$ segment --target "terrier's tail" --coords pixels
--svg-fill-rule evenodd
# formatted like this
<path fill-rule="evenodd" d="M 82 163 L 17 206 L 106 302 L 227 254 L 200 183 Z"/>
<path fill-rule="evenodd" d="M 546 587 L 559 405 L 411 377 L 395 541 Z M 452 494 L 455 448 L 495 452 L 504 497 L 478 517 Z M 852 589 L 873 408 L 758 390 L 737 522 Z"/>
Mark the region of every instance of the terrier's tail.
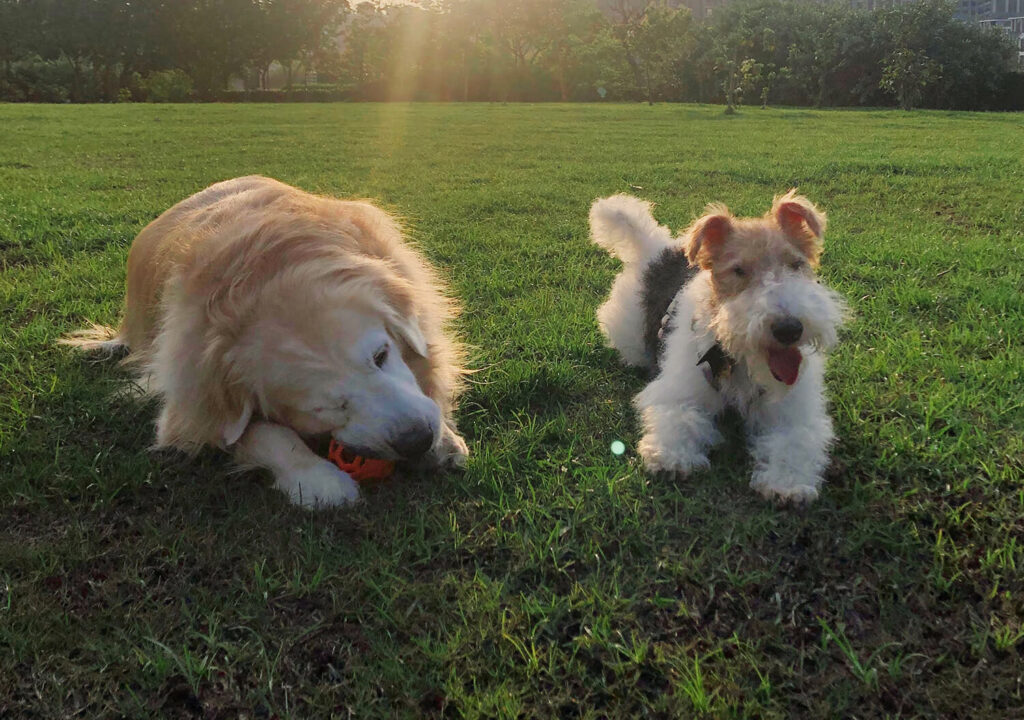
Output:
<path fill-rule="evenodd" d="M 671 233 L 667 228 L 658 224 L 651 214 L 652 204 L 632 196 L 621 194 L 597 200 L 593 203 L 589 216 L 592 241 L 627 264 L 647 260 L 673 244 Z"/>
<path fill-rule="evenodd" d="M 73 347 L 84 352 L 100 352 L 110 355 L 119 354 L 127 349 L 127 343 L 118 330 L 91 322 L 89 328 L 76 331 L 62 337 L 57 343 Z"/>

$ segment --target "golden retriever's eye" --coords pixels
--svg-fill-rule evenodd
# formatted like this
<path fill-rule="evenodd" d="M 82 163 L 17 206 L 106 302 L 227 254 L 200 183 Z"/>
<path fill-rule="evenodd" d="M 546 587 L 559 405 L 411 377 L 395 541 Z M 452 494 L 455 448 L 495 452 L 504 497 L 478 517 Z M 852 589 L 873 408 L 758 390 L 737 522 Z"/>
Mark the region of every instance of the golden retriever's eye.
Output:
<path fill-rule="evenodd" d="M 389 352 L 389 346 L 385 345 L 376 352 L 373 357 L 374 365 L 378 368 L 382 368 L 386 364 Z"/>
<path fill-rule="evenodd" d="M 737 277 L 742 278 L 746 277 L 747 273 L 745 269 L 741 266 L 737 266 L 733 268 L 733 272 Z"/>

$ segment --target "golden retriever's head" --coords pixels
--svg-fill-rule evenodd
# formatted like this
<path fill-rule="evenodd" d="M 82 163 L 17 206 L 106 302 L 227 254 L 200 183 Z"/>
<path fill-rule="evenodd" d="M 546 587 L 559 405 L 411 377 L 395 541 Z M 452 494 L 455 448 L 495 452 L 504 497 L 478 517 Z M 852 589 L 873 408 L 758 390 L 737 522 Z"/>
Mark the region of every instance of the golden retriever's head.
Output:
<path fill-rule="evenodd" d="M 426 453 L 438 441 L 442 427 L 440 407 L 422 391 L 406 360 L 427 355 L 429 349 L 401 283 L 387 276 L 360 273 L 337 284 L 292 294 L 269 295 L 261 314 L 239 351 L 238 359 L 249 367 L 258 403 L 265 415 L 304 434 L 328 433 L 356 453 L 388 459 L 414 459 Z"/>
<path fill-rule="evenodd" d="M 380 261 L 370 260 L 340 267 L 326 263 L 303 263 L 255 283 L 240 280 L 211 296 L 203 311 L 203 357 L 187 384 L 197 389 L 191 399 L 207 398 L 206 407 L 187 408 L 170 400 L 158 425 L 158 444 L 181 445 L 180 440 L 232 444 L 240 438 L 252 418 L 261 416 L 309 435 L 328 433 L 356 453 L 387 459 L 415 459 L 438 444 L 442 427 L 441 408 L 422 391 L 408 364 L 430 352 L 416 317 L 412 291 Z"/>

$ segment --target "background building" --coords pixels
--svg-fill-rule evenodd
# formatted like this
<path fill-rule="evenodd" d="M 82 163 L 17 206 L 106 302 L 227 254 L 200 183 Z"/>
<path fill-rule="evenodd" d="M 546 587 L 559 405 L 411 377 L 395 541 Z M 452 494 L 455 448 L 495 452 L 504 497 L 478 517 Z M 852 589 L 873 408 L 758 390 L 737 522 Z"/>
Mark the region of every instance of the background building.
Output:
<path fill-rule="evenodd" d="M 1018 50 L 1018 62 L 1024 70 L 1024 0 L 962 0 L 959 5 L 957 16 L 963 19 L 978 22 L 984 25 L 992 25 L 1004 29 L 1014 40 Z"/>

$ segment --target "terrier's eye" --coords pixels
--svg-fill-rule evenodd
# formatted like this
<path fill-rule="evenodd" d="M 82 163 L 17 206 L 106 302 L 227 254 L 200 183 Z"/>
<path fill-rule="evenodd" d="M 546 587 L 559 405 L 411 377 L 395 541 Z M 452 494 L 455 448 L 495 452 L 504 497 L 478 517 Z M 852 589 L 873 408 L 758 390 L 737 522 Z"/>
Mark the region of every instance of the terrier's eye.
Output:
<path fill-rule="evenodd" d="M 374 365 L 378 368 L 382 368 L 387 361 L 389 352 L 389 346 L 385 345 L 376 352 L 373 357 Z"/>
<path fill-rule="evenodd" d="M 791 263 L 790 268 L 795 271 L 799 271 L 803 269 L 807 264 L 803 261 L 798 260 Z"/>
<path fill-rule="evenodd" d="M 738 277 L 746 277 L 747 273 L 745 269 L 741 266 L 737 266 L 733 268 L 734 274 Z"/>

